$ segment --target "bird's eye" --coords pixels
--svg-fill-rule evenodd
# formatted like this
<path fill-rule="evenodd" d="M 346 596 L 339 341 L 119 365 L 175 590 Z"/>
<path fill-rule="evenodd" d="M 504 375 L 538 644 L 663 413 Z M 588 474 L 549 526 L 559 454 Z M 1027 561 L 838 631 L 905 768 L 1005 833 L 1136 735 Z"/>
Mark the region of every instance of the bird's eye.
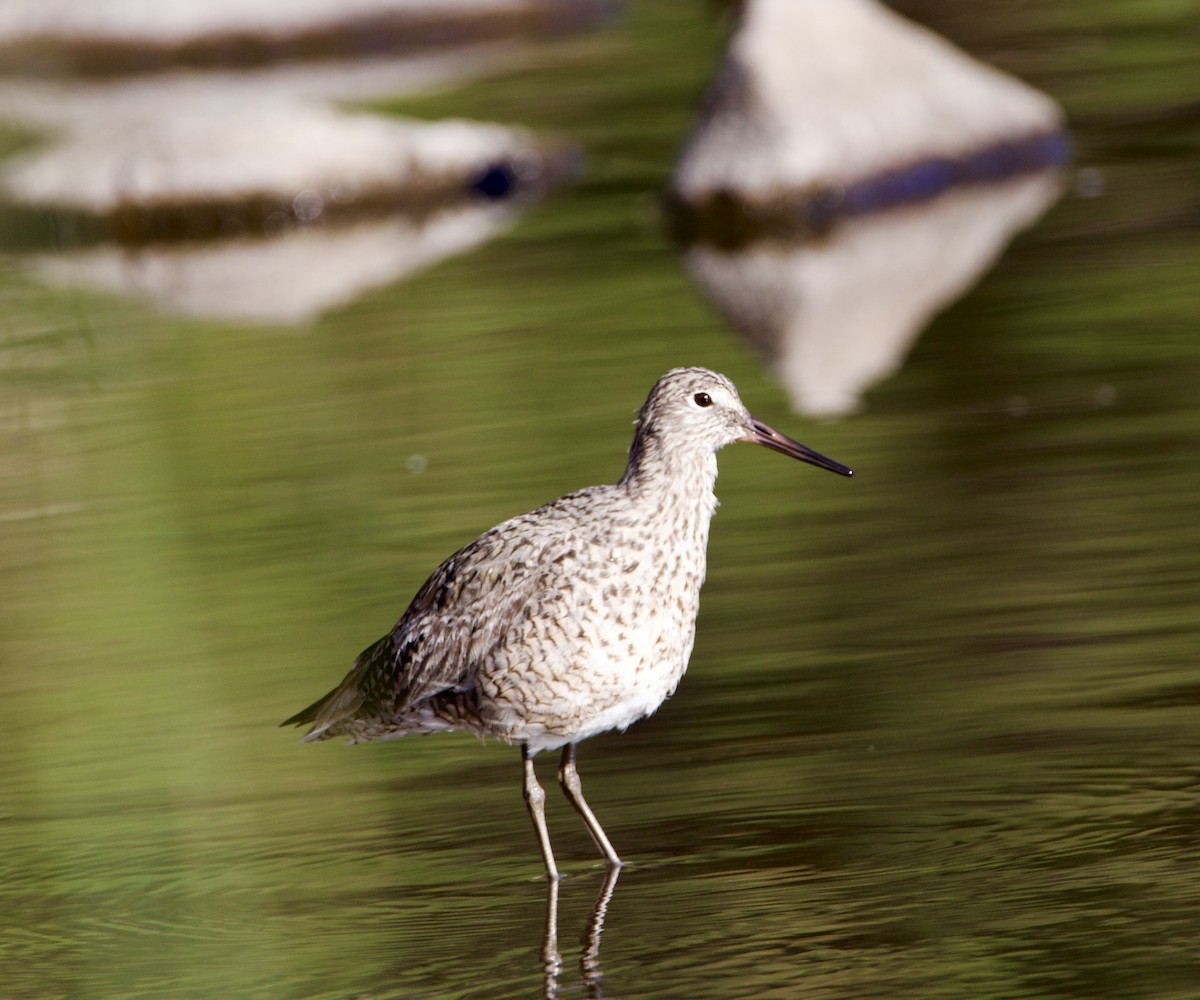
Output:
<path fill-rule="evenodd" d="M 700 392 L 693 397 L 696 404 L 701 407 L 707 407 L 712 405 L 713 401 L 708 393 Z"/>

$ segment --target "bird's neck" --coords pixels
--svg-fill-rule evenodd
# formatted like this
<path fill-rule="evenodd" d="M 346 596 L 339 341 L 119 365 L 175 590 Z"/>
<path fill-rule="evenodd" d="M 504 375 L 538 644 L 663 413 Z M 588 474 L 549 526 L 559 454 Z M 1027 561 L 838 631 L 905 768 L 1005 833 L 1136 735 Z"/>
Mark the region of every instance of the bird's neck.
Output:
<path fill-rule="evenodd" d="M 708 448 L 684 447 L 667 448 L 653 428 L 639 427 L 630 450 L 629 462 L 620 483 L 631 495 L 657 506 L 664 513 L 695 515 L 706 522 L 712 515 L 717 503 L 714 491 L 717 469 L 716 453 Z"/>

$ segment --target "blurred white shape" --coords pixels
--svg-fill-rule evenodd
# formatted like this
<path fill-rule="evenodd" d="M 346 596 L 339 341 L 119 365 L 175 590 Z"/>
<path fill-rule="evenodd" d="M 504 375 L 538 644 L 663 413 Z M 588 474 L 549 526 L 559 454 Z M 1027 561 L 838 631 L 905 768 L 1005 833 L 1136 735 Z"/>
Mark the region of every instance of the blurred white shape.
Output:
<path fill-rule="evenodd" d="M 770 198 L 780 192 L 862 178 L 923 158 L 959 156 L 1003 138 L 1061 127 L 1063 115 L 1054 101 L 1024 83 L 967 56 L 940 37 L 896 15 L 873 0 L 746 0 L 739 23 L 674 175 L 673 191 L 691 202 L 721 190 L 735 190 L 748 199 Z"/>
<path fill-rule="evenodd" d="M 100 288 L 149 299 L 160 308 L 185 315 L 295 323 L 483 242 L 513 217 L 517 204 L 468 197 L 468 181 L 490 163 L 544 158 L 533 136 L 518 129 L 459 121 L 419 122 L 343 113 L 325 105 L 293 100 L 253 101 L 187 97 L 175 102 L 167 91 L 123 117 L 121 101 L 70 133 L 61 145 L 14 159 L 0 175 L 0 186 L 14 201 L 47 207 L 71 207 L 100 214 L 181 204 L 269 198 L 291 207 L 295 222 L 281 210 L 266 218 L 267 237 L 116 245 L 36 257 L 32 263 L 40 277 L 49 282 Z M 413 212 L 380 210 L 371 225 L 320 221 L 330 204 L 382 192 L 412 203 Z M 152 85 L 144 81 L 121 88 L 137 92 Z"/>
<path fill-rule="evenodd" d="M 106 245 L 90 250 L 34 258 L 33 265 L 38 276 L 49 282 L 112 291 L 150 300 L 159 308 L 182 315 L 275 323 L 299 323 L 351 300 L 367 290 L 398 280 L 453 254 L 478 246 L 514 216 L 513 208 L 495 203 L 448 209 L 420 222 L 391 218 L 382 222 L 334 227 L 293 229 L 271 239 L 246 239 L 128 248 Z"/>
<path fill-rule="evenodd" d="M 728 319 L 768 357 L 801 413 L 835 415 L 852 411 L 868 387 L 896 370 L 923 327 L 937 311 L 963 293 L 993 264 L 1015 232 L 1033 222 L 1060 193 L 1059 172 L 1036 165 L 1065 155 L 1062 115 L 1055 103 L 1034 89 L 966 56 L 938 37 L 869 0 L 746 0 L 734 35 L 671 182 L 673 208 L 685 221 L 685 267 Z"/>
<path fill-rule="evenodd" d="M 68 66 L 73 47 L 112 44 L 136 55 L 140 39 L 170 65 L 171 44 L 212 45 L 215 59 L 233 39 L 293 38 L 327 29 L 350 49 L 344 58 L 271 58 L 252 69 L 184 70 L 118 76 L 120 58 L 97 78 L 7 76 L 0 79 L 0 118 L 46 133 L 49 141 L 0 165 L 0 199 L 42 212 L 76 212 L 120 244 L 38 255 L 29 262 L 43 278 L 140 295 L 169 310 L 198 316 L 295 322 L 480 243 L 510 220 L 518 206 L 572 172 L 572 151 L 516 128 L 465 121 L 417 121 L 343 110 L 342 104 L 412 93 L 496 71 L 525 50 L 522 27 L 555 22 L 558 0 L 104 0 L 13 3 L 0 3 L 0 47 L 19 50 L 23 38 L 62 52 Z M 462 30 L 431 31 L 432 37 L 488 39 L 404 56 L 358 59 L 360 48 L 372 53 L 371 17 L 429 17 L 438 25 L 462 24 Z M 603 7 L 597 0 L 583 0 L 569 7 L 584 21 Z M 482 177 L 496 180 L 485 194 L 472 187 Z"/>
<path fill-rule="evenodd" d="M 22 108 L 25 122 L 66 126 L 57 144 L 10 159 L 0 174 L 0 192 L 15 201 L 32 206 L 75 208 L 103 214 L 124 206 L 273 196 L 288 205 L 300 194 L 342 190 L 398 189 L 448 178 L 462 182 L 494 159 L 518 155 L 534 145 L 529 133 L 499 126 L 458 121 L 422 122 L 343 112 L 331 106 L 276 91 L 256 89 L 251 82 L 189 76 L 181 80 L 138 79 L 113 85 L 87 87 L 28 86 L 15 94 L 0 90 L 9 107 Z"/>
<path fill-rule="evenodd" d="M 847 221 L 817 245 L 808 247 L 764 242 L 733 252 L 702 244 L 692 245 L 685 253 L 686 267 L 722 312 L 771 360 L 797 411 L 814 415 L 839 415 L 855 410 L 865 389 L 895 372 L 932 315 L 967 291 L 1001 253 L 1012 233 L 1035 220 L 1058 195 L 1060 183 L 1054 175 L 1038 174 L 991 186 L 975 186 L 952 190 L 930 203 L 896 209 Z"/>
<path fill-rule="evenodd" d="M 522 11 L 530 7 L 529 0 L 85 0 L 38 0 L 31 2 L 8 0 L 0 5 L 0 42 L 19 41 L 48 36 L 74 38 L 177 42 L 213 34 L 246 33 L 274 35 L 335 21 L 362 20 L 395 13 L 462 15 L 466 16 L 497 11 Z"/>

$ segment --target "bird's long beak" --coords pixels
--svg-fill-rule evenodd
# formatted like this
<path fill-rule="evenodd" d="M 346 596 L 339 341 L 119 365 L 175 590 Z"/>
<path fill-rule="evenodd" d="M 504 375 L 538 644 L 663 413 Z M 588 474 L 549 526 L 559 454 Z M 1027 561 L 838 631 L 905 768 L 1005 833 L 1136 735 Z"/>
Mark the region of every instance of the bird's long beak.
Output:
<path fill-rule="evenodd" d="M 758 419 L 751 417 L 747 434 L 742 440 L 761 445 L 786 455 L 848 477 L 853 475 L 853 470 L 822 455 L 781 433 Z"/>

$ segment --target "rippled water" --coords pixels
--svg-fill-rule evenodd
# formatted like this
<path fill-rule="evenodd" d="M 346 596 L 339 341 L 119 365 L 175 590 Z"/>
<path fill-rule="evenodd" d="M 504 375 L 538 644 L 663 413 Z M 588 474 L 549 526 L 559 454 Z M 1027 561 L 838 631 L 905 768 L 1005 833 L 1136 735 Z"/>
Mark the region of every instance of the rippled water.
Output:
<path fill-rule="evenodd" d="M 1200 132 L 1194 102 L 1193 4 L 1127 9 L 1100 3 L 1038 5 L 1021 21 L 937 21 L 937 5 L 904 7 L 1064 102 L 1088 182 L 1015 243 L 996 271 L 925 333 L 901 372 L 868 394 L 864 413 L 828 424 L 788 415 L 784 393 L 702 303 L 660 230 L 654 199 L 720 42 L 719 27 L 691 5 L 636 4 L 627 23 L 568 46 L 558 65 L 525 70 L 405 109 L 470 114 L 571 134 L 589 150 L 582 185 L 534 210 L 508 237 L 294 331 L 171 320 L 116 299 L 46 290 L 7 268 L 0 342 L 0 715 L 7 738 L 0 783 L 0 995 L 18 997 L 563 997 L 1195 997 L 1199 976 L 1196 857 L 1200 782 L 1200 566 L 1196 201 Z M 634 410 L 658 373 L 681 362 L 727 370 L 757 414 L 859 472 L 847 482 L 752 448 L 726 450 L 696 653 L 680 692 L 648 721 L 582 745 L 578 762 L 591 801 L 627 865 L 609 897 L 585 830 L 553 791 L 549 819 L 565 878 L 557 896 L 560 970 L 545 970 L 547 888 L 521 797 L 517 751 L 452 735 L 369 747 L 301 746 L 276 724 L 336 680 L 359 649 L 387 628 L 434 564 L 484 527 L 568 490 L 620 474 Z"/>

